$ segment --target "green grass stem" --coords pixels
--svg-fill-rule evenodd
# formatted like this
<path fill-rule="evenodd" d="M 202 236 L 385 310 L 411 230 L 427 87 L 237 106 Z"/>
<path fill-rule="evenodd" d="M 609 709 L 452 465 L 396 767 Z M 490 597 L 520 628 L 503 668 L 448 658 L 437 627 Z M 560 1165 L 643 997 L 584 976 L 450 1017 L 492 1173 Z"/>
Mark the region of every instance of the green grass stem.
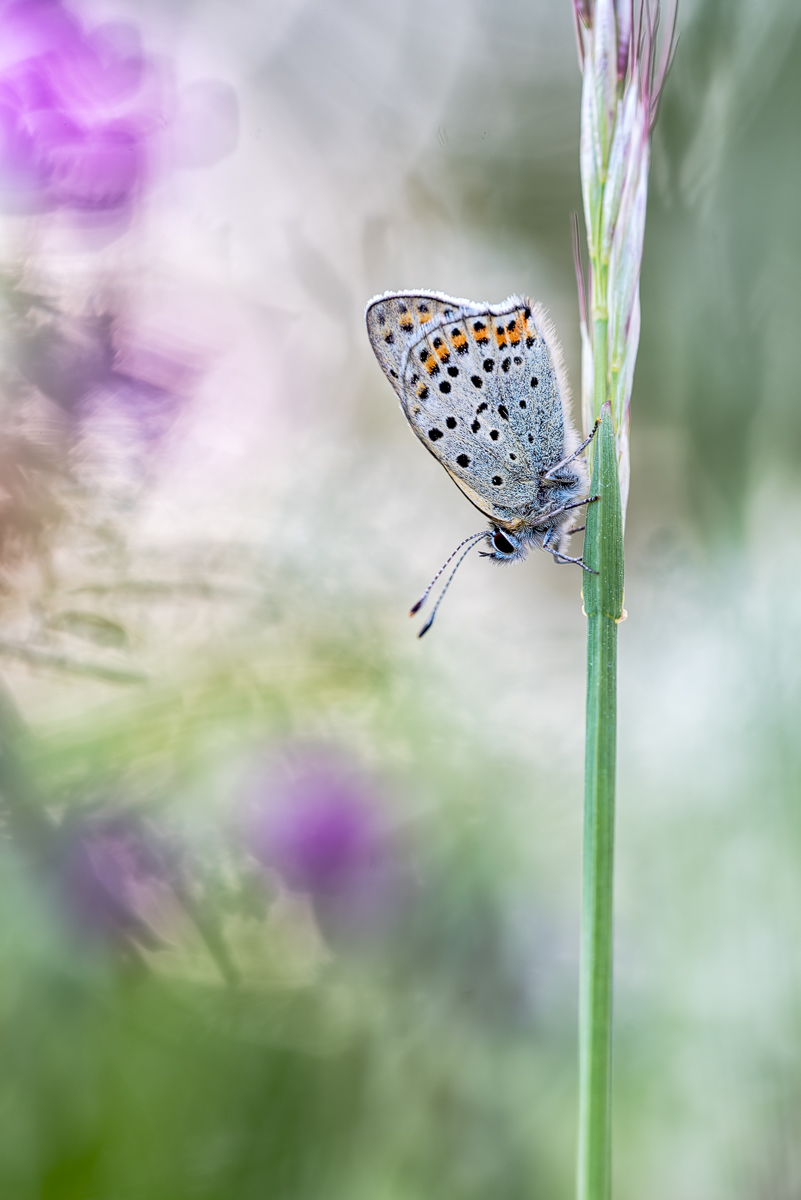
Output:
<path fill-rule="evenodd" d="M 584 606 L 588 621 L 585 807 L 579 1043 L 579 1131 L 577 1200 L 609 1200 L 611 1193 L 611 1091 L 614 833 L 616 732 L 617 628 L 623 605 L 623 532 L 614 430 L 608 404 L 603 405 L 593 461 L 591 494 L 600 494 L 600 500 L 588 507 L 584 549 L 585 562 L 599 575 L 584 574 Z"/>

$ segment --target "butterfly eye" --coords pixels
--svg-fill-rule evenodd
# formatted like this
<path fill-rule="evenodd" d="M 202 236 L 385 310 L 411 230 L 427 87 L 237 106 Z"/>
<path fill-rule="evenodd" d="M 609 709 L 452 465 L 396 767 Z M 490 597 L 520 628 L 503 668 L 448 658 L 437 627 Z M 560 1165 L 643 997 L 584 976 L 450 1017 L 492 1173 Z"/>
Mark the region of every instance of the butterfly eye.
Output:
<path fill-rule="evenodd" d="M 514 553 L 514 547 L 511 542 L 499 531 L 494 534 L 493 541 L 495 549 L 504 554 L 510 554 Z"/>

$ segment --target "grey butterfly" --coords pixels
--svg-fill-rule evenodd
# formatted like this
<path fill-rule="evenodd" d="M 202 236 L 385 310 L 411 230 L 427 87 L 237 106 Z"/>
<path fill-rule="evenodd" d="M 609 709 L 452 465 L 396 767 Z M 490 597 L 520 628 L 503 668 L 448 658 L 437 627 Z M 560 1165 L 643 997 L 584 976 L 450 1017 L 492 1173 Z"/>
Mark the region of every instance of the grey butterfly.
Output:
<path fill-rule="evenodd" d="M 596 497 L 577 499 L 586 489 L 586 466 L 579 457 L 596 430 L 581 444 L 569 412 L 569 391 L 560 348 L 552 325 L 541 306 L 514 295 L 499 305 L 480 304 L 434 292 L 391 292 L 371 299 L 366 310 L 367 330 L 374 353 L 399 398 L 403 412 L 418 438 L 444 467 L 472 504 L 489 519 L 490 527 L 465 539 L 443 566 L 411 613 L 418 612 L 441 573 L 466 544 L 420 637 L 427 631 L 455 572 L 468 551 L 484 539 L 489 545 L 485 555 L 498 562 L 520 561 L 535 546 L 548 552 L 559 562 L 576 563 L 589 570 L 581 559 L 565 553 L 577 508 Z"/>

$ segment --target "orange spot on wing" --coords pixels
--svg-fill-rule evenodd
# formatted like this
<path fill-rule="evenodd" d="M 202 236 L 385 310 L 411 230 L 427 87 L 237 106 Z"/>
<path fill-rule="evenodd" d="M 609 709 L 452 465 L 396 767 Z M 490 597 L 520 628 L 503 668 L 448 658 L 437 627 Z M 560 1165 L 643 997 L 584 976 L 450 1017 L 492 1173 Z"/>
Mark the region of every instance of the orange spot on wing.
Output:
<path fill-rule="evenodd" d="M 499 348 L 505 347 L 507 343 L 506 332 L 502 327 L 495 327 L 494 330 L 496 342 Z"/>
<path fill-rule="evenodd" d="M 520 310 L 519 319 L 523 333 L 527 339 L 536 339 L 536 328 L 531 328 L 529 320 L 530 312 L 527 316 L 527 310 Z"/>
<path fill-rule="evenodd" d="M 439 364 L 436 357 L 426 345 L 420 353 L 420 360 L 429 376 L 439 372 Z"/>

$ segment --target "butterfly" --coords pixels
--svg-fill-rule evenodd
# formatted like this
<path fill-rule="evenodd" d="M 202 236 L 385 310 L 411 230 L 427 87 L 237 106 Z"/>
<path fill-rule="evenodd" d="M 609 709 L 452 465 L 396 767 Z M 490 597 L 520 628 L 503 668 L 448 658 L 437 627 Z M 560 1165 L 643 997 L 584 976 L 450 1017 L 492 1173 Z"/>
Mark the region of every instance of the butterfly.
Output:
<path fill-rule="evenodd" d="M 367 331 L 375 356 L 398 396 L 402 410 L 413 431 L 476 508 L 488 519 L 491 527 L 465 538 L 451 555 L 409 614 L 419 611 L 433 587 L 454 557 L 463 550 L 420 636 L 427 632 L 455 573 L 468 552 L 483 539 L 490 547 L 483 555 L 504 563 L 522 560 L 530 548 L 542 548 L 558 562 L 575 563 L 589 571 L 582 558 L 566 554 L 567 542 L 573 532 L 574 510 L 598 497 L 577 498 L 586 491 L 587 471 L 580 454 L 590 442 L 598 425 L 581 444 L 569 413 L 569 392 L 560 345 L 543 308 L 515 295 L 498 305 L 482 304 L 429 291 L 387 293 L 373 298 L 366 307 Z"/>

